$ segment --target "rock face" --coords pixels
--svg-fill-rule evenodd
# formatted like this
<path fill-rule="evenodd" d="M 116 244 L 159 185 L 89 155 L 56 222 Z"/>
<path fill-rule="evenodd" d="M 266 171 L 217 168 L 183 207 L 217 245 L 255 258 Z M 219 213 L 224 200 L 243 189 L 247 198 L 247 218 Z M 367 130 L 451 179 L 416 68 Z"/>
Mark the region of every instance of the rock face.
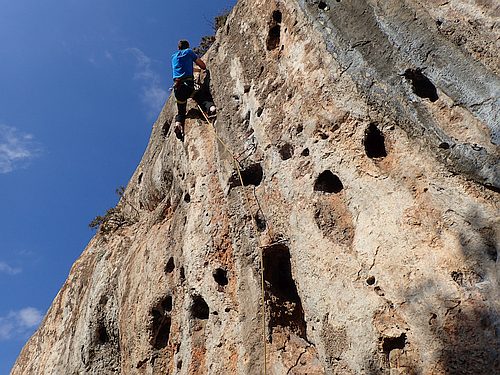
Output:
<path fill-rule="evenodd" d="M 153 128 L 149 145 L 116 210 L 78 259 L 42 324 L 20 354 L 11 374 L 261 374 L 355 374 L 491 374 L 499 372 L 500 317 L 498 246 L 500 234 L 498 193 L 500 186 L 498 161 L 500 90 L 500 6 L 494 0 L 328 0 L 240 0 L 205 58 L 212 74 L 211 89 L 219 109 L 215 130 L 191 108 L 184 144 L 176 139 L 171 128 L 176 106 L 170 97 Z M 233 155 L 242 167 L 240 180 Z"/>

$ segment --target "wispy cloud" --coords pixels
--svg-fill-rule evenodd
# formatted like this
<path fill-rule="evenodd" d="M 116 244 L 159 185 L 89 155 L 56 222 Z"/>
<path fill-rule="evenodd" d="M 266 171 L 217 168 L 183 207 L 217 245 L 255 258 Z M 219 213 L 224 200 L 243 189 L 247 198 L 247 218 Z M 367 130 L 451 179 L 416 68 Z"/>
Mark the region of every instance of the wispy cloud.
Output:
<path fill-rule="evenodd" d="M 40 152 L 35 141 L 33 135 L 21 132 L 14 127 L 0 124 L 0 173 L 3 174 L 8 173 L 16 169 L 21 168 L 24 166 Z"/>
<path fill-rule="evenodd" d="M 5 273 L 10 275 L 14 275 L 20 273 L 22 270 L 20 268 L 16 268 L 12 267 L 8 264 L 0 261 L 0 273 Z"/>
<path fill-rule="evenodd" d="M 40 323 L 43 317 L 42 312 L 35 308 L 31 307 L 27 307 L 17 311 L 11 311 L 5 316 L 0 316 L 0 340 L 8 340 L 14 337 L 25 336 L 33 331 Z"/>
<path fill-rule="evenodd" d="M 114 62 L 114 57 L 112 53 L 108 50 L 103 50 L 105 51 L 95 52 L 91 53 L 86 59 L 88 63 L 92 65 L 96 68 L 102 67 L 104 64 L 109 63 L 107 64 Z"/>
<path fill-rule="evenodd" d="M 159 112 L 167 97 L 167 91 L 162 87 L 161 82 L 160 75 L 151 68 L 152 63 L 151 59 L 147 56 L 139 48 L 130 48 L 126 50 L 136 58 L 137 69 L 134 78 L 138 80 L 142 81 L 142 100 L 148 109 L 148 114 L 152 116 Z"/>

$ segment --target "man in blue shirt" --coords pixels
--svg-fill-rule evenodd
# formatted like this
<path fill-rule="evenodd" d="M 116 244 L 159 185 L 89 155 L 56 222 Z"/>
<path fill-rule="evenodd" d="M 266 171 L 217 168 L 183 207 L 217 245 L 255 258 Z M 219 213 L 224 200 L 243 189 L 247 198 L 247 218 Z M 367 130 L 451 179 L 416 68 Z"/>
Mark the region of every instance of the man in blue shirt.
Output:
<path fill-rule="evenodd" d="M 203 70 L 206 70 L 206 65 L 202 59 L 198 57 L 194 51 L 189 48 L 189 42 L 185 40 L 180 40 L 178 46 L 178 51 L 172 55 L 172 67 L 174 83 L 174 93 L 177 103 L 178 112 L 176 118 L 176 122 L 174 130 L 177 137 L 183 141 L 184 133 L 184 125 L 186 114 L 187 101 L 195 92 L 194 84 L 193 63 Z M 212 102 L 206 102 L 204 99 L 202 104 L 197 98 L 194 99 L 210 114 L 215 112 L 215 107 Z"/>

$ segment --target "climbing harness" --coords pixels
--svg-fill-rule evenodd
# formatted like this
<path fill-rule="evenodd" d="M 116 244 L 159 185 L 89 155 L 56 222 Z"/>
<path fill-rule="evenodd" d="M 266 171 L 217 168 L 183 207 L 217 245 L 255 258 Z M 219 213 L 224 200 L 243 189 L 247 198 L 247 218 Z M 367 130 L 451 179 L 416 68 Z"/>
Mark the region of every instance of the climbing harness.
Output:
<path fill-rule="evenodd" d="M 194 77 L 192 76 L 185 76 L 187 77 L 175 78 L 173 84 L 169 89 L 169 91 L 172 91 L 179 88 L 182 84 L 183 85 L 189 86 L 188 82 L 193 81 L 195 90 L 196 92 L 196 82 L 194 82 Z"/>
<path fill-rule="evenodd" d="M 264 248 L 274 245 L 272 244 L 265 246 L 260 245 L 260 240 L 258 235 L 257 240 L 259 243 L 260 273 L 261 282 L 262 310 L 263 332 L 264 367 L 264 375 L 267 375 L 267 351 L 266 328 L 266 316 L 265 293 L 264 268 L 263 255 Z M 215 136 L 232 158 L 242 187 L 244 187 L 244 181 L 241 172 L 240 163 L 234 154 L 226 144 L 220 137 L 217 132 L 214 123 L 210 121 L 209 117 L 207 115 L 197 103 L 198 108 L 209 125 Z M 250 209 L 251 205 L 246 190 L 244 193 L 250 215 L 252 217 Z M 252 219 L 252 223 L 256 234 L 259 234 L 257 226 L 253 218 Z M 261 208 L 254 191 L 254 195 L 258 206 L 262 212 Z M 277 242 L 283 241 L 281 240 Z"/>

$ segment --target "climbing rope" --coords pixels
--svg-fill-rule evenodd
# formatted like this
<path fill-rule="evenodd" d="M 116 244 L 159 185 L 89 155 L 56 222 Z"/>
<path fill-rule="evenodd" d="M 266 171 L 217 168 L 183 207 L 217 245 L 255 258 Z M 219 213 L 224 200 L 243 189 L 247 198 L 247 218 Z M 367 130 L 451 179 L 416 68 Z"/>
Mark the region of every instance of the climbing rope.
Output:
<path fill-rule="evenodd" d="M 267 351 L 266 328 L 266 317 L 265 294 L 264 273 L 263 250 L 270 245 L 262 246 L 260 244 L 260 237 L 257 235 L 257 240 L 259 244 L 260 270 L 261 284 L 262 310 L 263 332 L 264 367 L 264 375 L 267 375 Z M 220 137 L 217 132 L 214 123 L 212 123 L 206 114 L 198 104 L 197 106 L 200 111 L 212 130 L 215 136 L 232 158 L 242 187 L 244 187 L 243 178 L 241 172 L 240 163 L 231 150 Z M 258 229 L 251 213 L 251 205 L 246 190 L 244 190 L 244 194 L 247 204 L 253 226 L 256 234 L 258 233 Z M 256 202 L 260 210 L 260 204 L 255 195 Z"/>

